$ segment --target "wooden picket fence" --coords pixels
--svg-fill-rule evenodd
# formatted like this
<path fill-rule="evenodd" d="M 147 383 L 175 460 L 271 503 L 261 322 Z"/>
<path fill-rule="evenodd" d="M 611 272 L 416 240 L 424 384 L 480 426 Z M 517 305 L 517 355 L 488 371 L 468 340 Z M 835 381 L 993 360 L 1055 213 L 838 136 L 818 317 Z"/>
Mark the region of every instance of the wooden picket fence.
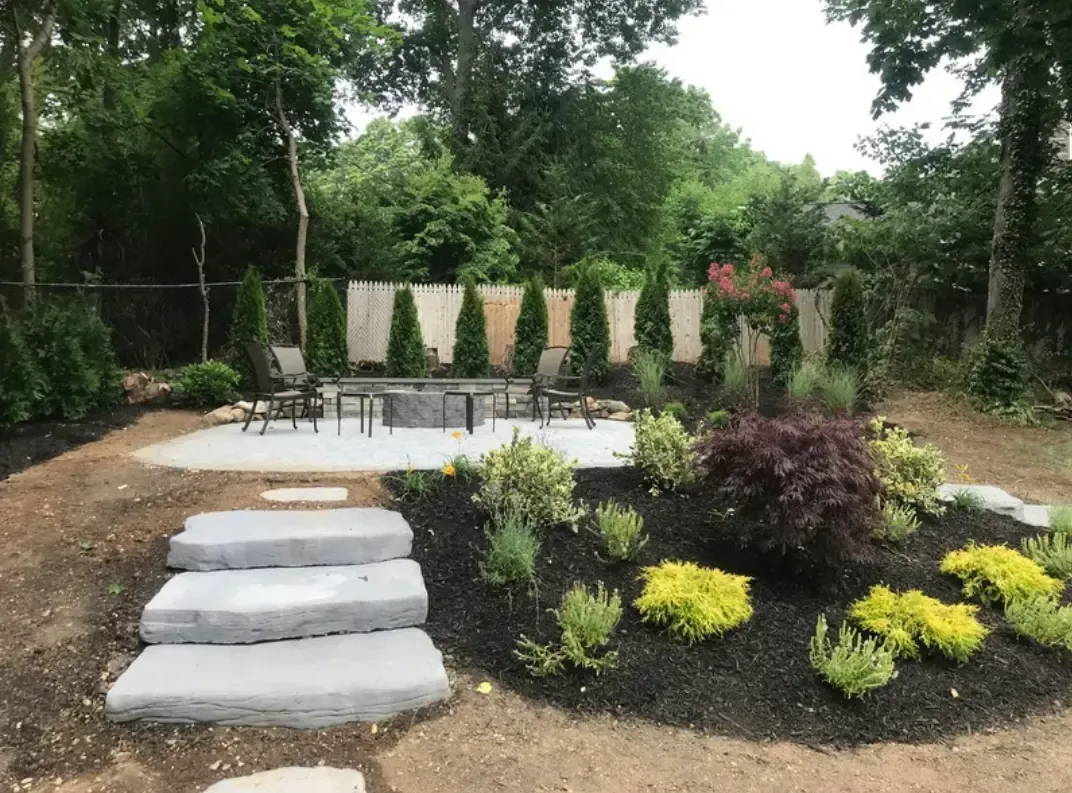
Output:
<path fill-rule="evenodd" d="M 348 285 L 347 302 L 349 357 L 352 362 L 383 362 L 386 358 L 394 295 L 404 284 L 352 281 Z M 456 322 L 465 292 L 462 286 L 453 284 L 414 284 L 410 286 L 415 300 L 425 346 L 436 350 L 441 363 L 451 364 Z M 490 353 L 493 364 L 502 365 L 514 343 L 514 330 L 522 299 L 523 286 L 484 285 L 479 288 L 484 300 Z M 670 295 L 670 311 L 674 341 L 674 361 L 695 362 L 701 353 L 700 324 L 704 295 L 703 290 L 673 290 Z M 638 291 L 621 291 L 605 295 L 611 339 L 610 359 L 615 363 L 627 361 L 630 349 L 636 345 L 633 330 Z M 830 295 L 827 290 L 797 290 L 802 342 L 806 351 L 820 350 L 825 344 Z M 548 313 L 549 346 L 568 346 L 570 342 L 569 321 L 574 298 L 573 289 L 545 289 Z M 768 362 L 769 354 L 765 338 L 760 338 L 756 355 L 762 365 Z M 742 322 L 742 338 L 747 339 L 748 330 Z"/>

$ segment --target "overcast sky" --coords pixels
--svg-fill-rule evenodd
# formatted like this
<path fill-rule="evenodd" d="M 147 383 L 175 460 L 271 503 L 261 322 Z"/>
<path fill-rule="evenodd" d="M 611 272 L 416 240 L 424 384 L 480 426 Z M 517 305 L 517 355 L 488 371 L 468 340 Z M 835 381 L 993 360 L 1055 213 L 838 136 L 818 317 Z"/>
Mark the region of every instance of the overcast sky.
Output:
<path fill-rule="evenodd" d="M 655 61 L 673 77 L 708 90 L 715 108 L 729 125 L 741 128 L 754 147 L 776 160 L 788 163 L 800 162 L 807 153 L 814 156 L 821 174 L 830 175 L 841 169 L 865 169 L 877 173 L 879 168 L 856 151 L 853 144 L 882 124 L 903 125 L 928 121 L 939 127 L 962 88 L 958 80 L 943 71 L 935 71 L 917 91 L 911 103 L 875 122 L 871 119 L 870 108 L 879 86 L 878 78 L 869 73 L 866 62 L 868 47 L 860 41 L 860 31 L 842 23 L 828 25 L 824 18 L 822 0 L 707 0 L 707 14 L 681 21 L 678 45 L 652 47 L 643 59 Z M 972 110 L 984 113 L 995 106 L 1000 95 L 996 88 L 983 93 Z M 350 117 L 359 127 L 370 115 L 356 111 Z"/>

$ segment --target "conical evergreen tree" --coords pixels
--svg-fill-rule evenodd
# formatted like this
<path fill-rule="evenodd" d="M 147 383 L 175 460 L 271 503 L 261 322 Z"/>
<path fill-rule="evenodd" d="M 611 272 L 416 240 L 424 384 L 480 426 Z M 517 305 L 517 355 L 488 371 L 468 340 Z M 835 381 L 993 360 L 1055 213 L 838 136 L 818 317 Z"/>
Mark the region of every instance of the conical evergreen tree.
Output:
<path fill-rule="evenodd" d="M 427 377 L 428 371 L 416 304 L 410 288 L 406 287 L 395 292 L 387 356 L 386 373 L 387 377 L 403 377 L 414 378 Z"/>
<path fill-rule="evenodd" d="M 337 290 L 331 282 L 321 281 L 314 285 L 308 312 L 308 329 L 306 357 L 308 368 L 317 375 L 331 377 L 342 377 L 350 374 L 346 326 L 346 316 Z"/>
<path fill-rule="evenodd" d="M 487 377 L 490 372 L 490 360 L 484 303 L 473 278 L 466 278 L 464 286 L 464 293 L 462 305 L 456 323 L 453 353 L 453 370 L 456 376 L 467 378 L 478 378 Z"/>
<path fill-rule="evenodd" d="M 265 299 L 260 275 L 254 267 L 249 267 L 237 289 L 235 305 L 230 330 L 228 358 L 233 368 L 242 378 L 244 385 L 249 386 L 253 384 L 253 374 L 252 367 L 245 349 L 245 344 L 250 341 L 255 341 L 266 347 L 268 343 L 267 316 Z"/>
<path fill-rule="evenodd" d="M 828 365 L 852 368 L 863 382 L 867 373 L 869 354 L 869 342 L 866 322 L 863 286 L 860 276 L 854 271 L 848 271 L 839 276 L 835 284 L 831 305 L 830 328 L 826 351 Z"/>
<path fill-rule="evenodd" d="M 637 302 L 634 324 L 634 334 L 637 346 L 641 350 L 648 350 L 661 353 L 668 362 L 672 359 L 673 349 L 673 341 L 669 303 L 669 284 L 665 265 L 659 265 L 648 270 L 645 281 Z"/>
<path fill-rule="evenodd" d="M 574 374 L 581 374 L 591 349 L 598 344 L 601 350 L 592 370 L 593 377 L 598 381 L 603 381 L 609 372 L 610 332 L 603 287 L 594 268 L 586 266 L 580 274 L 575 290 L 575 301 L 571 312 L 570 325 L 571 340 L 569 369 Z"/>
<path fill-rule="evenodd" d="M 547 345 L 548 335 L 548 319 L 543 280 L 537 276 L 527 282 L 515 328 L 513 367 L 513 375 L 520 377 L 530 376 L 536 371 L 541 353 Z"/>

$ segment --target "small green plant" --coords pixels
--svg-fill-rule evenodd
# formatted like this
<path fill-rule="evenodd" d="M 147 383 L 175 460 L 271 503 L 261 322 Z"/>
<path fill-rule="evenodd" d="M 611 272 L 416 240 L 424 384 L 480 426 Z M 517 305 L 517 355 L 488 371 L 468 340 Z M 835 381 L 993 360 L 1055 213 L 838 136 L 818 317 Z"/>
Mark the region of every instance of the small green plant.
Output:
<path fill-rule="evenodd" d="M 648 537 L 643 534 L 643 518 L 630 507 L 623 507 L 612 500 L 598 506 L 595 513 L 598 530 L 608 557 L 617 561 L 635 560 L 648 541 Z"/>
<path fill-rule="evenodd" d="M 641 574 L 644 586 L 641 596 L 634 603 L 643 621 L 667 629 L 672 635 L 689 643 L 701 641 L 711 636 L 719 636 L 749 620 L 753 613 L 749 591 L 750 578 L 727 573 L 715 568 L 704 568 L 690 562 L 666 561 L 657 566 L 644 568 Z"/>
<path fill-rule="evenodd" d="M 456 321 L 455 341 L 453 349 L 453 369 L 456 376 L 468 378 L 478 378 L 487 377 L 490 371 L 490 356 L 487 335 L 487 323 L 483 300 L 473 279 L 466 277 L 462 305 Z"/>
<path fill-rule="evenodd" d="M 1042 566 L 1048 575 L 1065 581 L 1072 580 L 1072 539 L 1066 534 L 1054 534 L 1022 539 L 1021 547 L 1023 554 Z"/>
<path fill-rule="evenodd" d="M 918 512 L 937 516 L 945 512 L 938 495 L 938 489 L 944 480 L 945 461 L 939 449 L 931 444 L 917 446 L 902 427 L 886 427 L 884 417 L 877 416 L 869 424 L 871 436 L 868 446 L 876 467 L 876 473 L 881 483 L 884 500 L 898 505 L 912 508 Z"/>
<path fill-rule="evenodd" d="M 628 458 L 633 466 L 641 470 L 655 493 L 660 489 L 671 489 L 693 482 L 695 475 L 695 456 L 693 450 L 695 440 L 673 416 L 665 412 L 656 418 L 649 410 L 641 410 L 635 416 L 633 447 Z"/>
<path fill-rule="evenodd" d="M 622 611 L 621 599 L 618 592 L 608 593 L 601 581 L 593 593 L 585 585 L 577 583 L 566 592 L 558 609 L 552 610 L 561 632 L 560 643 L 541 645 L 521 636 L 517 643 L 516 656 L 523 661 L 533 677 L 557 674 L 564 670 L 566 663 L 598 674 L 616 667 L 618 656 L 616 650 L 597 654 L 608 645 L 621 617 Z"/>
<path fill-rule="evenodd" d="M 1052 598 L 1042 597 L 1034 597 L 1009 601 L 1005 606 L 1005 619 L 1018 635 L 1031 639 L 1044 646 L 1059 647 L 1072 650 L 1072 606 L 1059 606 Z"/>
<path fill-rule="evenodd" d="M 977 618 L 978 606 L 966 604 L 945 604 L 915 589 L 899 594 L 882 585 L 872 587 L 868 596 L 855 602 L 850 609 L 850 617 L 864 629 L 881 637 L 885 642 L 885 647 L 896 656 L 919 659 L 921 646 L 936 651 L 957 662 L 964 663 L 980 648 L 988 631 Z"/>
<path fill-rule="evenodd" d="M 901 542 L 920 528 L 920 522 L 912 508 L 900 506 L 888 502 L 883 504 L 879 517 L 879 523 L 872 535 L 877 539 L 888 542 Z"/>
<path fill-rule="evenodd" d="M 452 478 L 459 481 L 468 482 L 477 476 L 478 472 L 478 468 L 465 454 L 457 454 L 446 462 L 441 470 L 441 474 L 446 478 Z"/>
<path fill-rule="evenodd" d="M 113 596 L 117 596 L 123 593 L 124 589 L 125 589 L 123 585 L 119 583 L 113 583 L 109 585 L 108 590 L 109 594 Z"/>
<path fill-rule="evenodd" d="M 1041 565 L 1007 546 L 979 546 L 972 544 L 965 548 L 950 552 L 942 559 L 940 571 L 961 578 L 965 597 L 977 595 L 986 603 L 1004 602 L 1034 597 L 1057 597 L 1064 589 L 1063 582 L 1047 575 Z"/>
<path fill-rule="evenodd" d="M 574 476 L 574 465 L 555 450 L 536 444 L 530 436 L 520 437 L 520 429 L 515 426 L 512 441 L 484 455 L 479 470 L 481 487 L 473 499 L 492 515 L 515 514 L 524 515 L 537 530 L 564 525 L 574 527 L 585 512 L 573 504 Z"/>
<path fill-rule="evenodd" d="M 664 405 L 661 412 L 662 414 L 671 416 L 683 425 L 687 421 L 688 415 L 688 410 L 684 403 L 677 401 L 673 401 Z"/>
<path fill-rule="evenodd" d="M 819 385 L 825 375 L 825 369 L 821 362 L 814 359 L 808 358 L 803 361 L 793 371 L 789 381 L 789 396 L 793 401 L 805 403 L 815 398 L 819 391 Z"/>
<path fill-rule="evenodd" d="M 665 401 L 666 395 L 665 381 L 667 368 L 667 359 L 660 351 L 649 349 L 641 349 L 637 353 L 634 365 L 634 374 L 637 380 L 642 400 L 646 406 L 653 408 L 660 408 Z"/>
<path fill-rule="evenodd" d="M 833 416 L 853 416 L 858 396 L 858 380 L 856 372 L 852 369 L 845 367 L 827 367 L 818 385 L 818 397 L 826 412 Z"/>
<path fill-rule="evenodd" d="M 738 354 L 732 351 L 726 355 L 722 369 L 722 384 L 721 388 L 722 398 L 725 404 L 732 407 L 743 408 L 753 405 L 755 398 L 750 370 Z"/>
<path fill-rule="evenodd" d="M 816 631 L 809 643 L 809 658 L 811 665 L 821 678 L 848 697 L 862 697 L 873 690 L 887 685 L 894 676 L 895 668 L 893 653 L 873 638 L 864 639 L 858 632 L 846 623 L 842 622 L 836 646 L 827 637 L 828 627 L 825 615 L 819 615 L 817 622 Z"/>
<path fill-rule="evenodd" d="M 971 514 L 982 512 L 984 508 L 984 502 L 981 496 L 977 492 L 966 487 L 959 487 L 951 493 L 952 505 L 955 510 Z"/>
<path fill-rule="evenodd" d="M 708 427 L 716 429 L 724 428 L 729 425 L 731 418 L 730 413 L 724 409 L 714 409 L 706 412 L 705 417 L 705 421 Z"/>
<path fill-rule="evenodd" d="M 395 292 L 388 344 L 386 364 L 386 376 L 393 377 L 424 378 L 429 374 L 416 304 L 411 291 L 407 286 Z"/>
<path fill-rule="evenodd" d="M 487 547 L 480 565 L 482 576 L 487 583 L 496 586 L 507 586 L 523 583 L 534 585 L 536 580 L 535 567 L 540 545 L 538 536 L 520 515 L 505 515 L 485 528 Z"/>
<path fill-rule="evenodd" d="M 185 401 L 192 406 L 204 408 L 210 407 L 214 408 L 231 402 L 235 399 L 240 379 L 239 374 L 226 364 L 219 361 L 210 361 L 203 363 L 189 365 L 183 369 L 177 384 L 184 396 Z"/>
<path fill-rule="evenodd" d="M 1049 528 L 1054 533 L 1068 535 L 1072 534 L 1072 505 L 1061 504 L 1051 506 L 1049 510 Z"/>
<path fill-rule="evenodd" d="M 422 499 L 433 491 L 435 482 L 431 472 L 416 470 L 411 466 L 394 478 L 399 488 L 399 499 L 405 501 L 414 501 Z"/>

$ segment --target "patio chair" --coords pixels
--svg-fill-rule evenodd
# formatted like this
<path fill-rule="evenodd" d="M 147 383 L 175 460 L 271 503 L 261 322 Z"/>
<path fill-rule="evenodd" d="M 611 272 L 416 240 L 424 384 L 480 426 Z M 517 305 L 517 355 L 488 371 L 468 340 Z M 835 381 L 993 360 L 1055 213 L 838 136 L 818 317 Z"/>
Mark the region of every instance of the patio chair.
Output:
<path fill-rule="evenodd" d="M 547 347 L 542 352 L 538 362 L 537 369 L 532 378 L 532 384 L 529 391 L 532 401 L 532 421 L 536 420 L 537 411 L 540 410 L 542 425 L 542 411 L 539 407 L 539 402 L 545 389 L 554 387 L 558 380 L 562 377 L 561 373 L 568 351 L 568 347 Z"/>
<path fill-rule="evenodd" d="M 556 400 L 563 416 L 565 419 L 565 405 L 570 402 L 577 402 L 582 416 L 589 431 L 595 427 L 595 422 L 588 410 L 587 399 L 589 395 L 592 371 L 602 351 L 602 345 L 596 344 L 590 350 L 580 376 L 559 375 L 555 379 L 555 385 L 565 386 L 571 382 L 578 382 L 576 390 L 567 390 L 563 387 L 548 387 L 541 389 L 541 395 L 548 399 L 548 413 L 546 423 L 549 424 L 552 412 L 552 400 Z M 541 429 L 545 423 L 541 408 Z"/>
<path fill-rule="evenodd" d="M 292 425 L 297 430 L 297 409 L 300 404 L 306 415 L 310 416 L 313 423 L 314 431 L 318 432 L 315 407 L 320 394 L 307 378 L 304 383 L 295 382 L 294 376 L 285 374 L 280 365 L 281 377 L 273 378 L 268 354 L 258 342 L 247 342 L 244 347 L 253 367 L 255 391 L 252 396 L 252 406 L 242 431 L 247 431 L 257 407 L 257 402 L 267 402 L 267 408 L 260 434 L 264 435 L 270 421 L 279 417 L 287 407 L 291 408 Z M 288 355 L 287 362 L 292 362 Z"/>

